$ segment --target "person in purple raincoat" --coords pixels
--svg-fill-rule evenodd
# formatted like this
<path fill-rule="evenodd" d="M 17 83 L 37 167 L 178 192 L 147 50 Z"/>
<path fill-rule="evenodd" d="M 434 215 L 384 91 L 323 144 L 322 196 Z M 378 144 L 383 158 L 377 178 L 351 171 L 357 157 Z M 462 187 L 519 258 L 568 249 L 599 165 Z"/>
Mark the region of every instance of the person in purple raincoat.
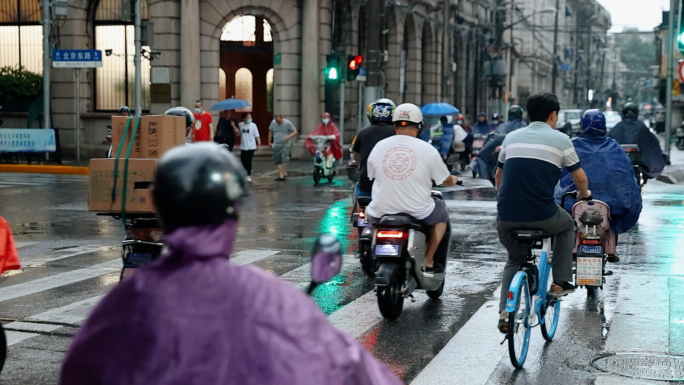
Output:
<path fill-rule="evenodd" d="M 76 334 L 63 362 L 60 380 L 61 385 L 121 384 L 130 385 L 178 384 L 189 385 L 346 384 L 402 384 L 397 378 L 352 338 L 333 327 L 311 299 L 297 288 L 253 266 L 239 266 L 229 262 L 238 224 L 239 200 L 246 193 L 245 172 L 235 157 L 216 144 L 207 142 L 177 147 L 163 156 L 157 169 L 154 197 L 168 249 L 159 260 L 139 270 L 111 291 L 96 307 Z"/>

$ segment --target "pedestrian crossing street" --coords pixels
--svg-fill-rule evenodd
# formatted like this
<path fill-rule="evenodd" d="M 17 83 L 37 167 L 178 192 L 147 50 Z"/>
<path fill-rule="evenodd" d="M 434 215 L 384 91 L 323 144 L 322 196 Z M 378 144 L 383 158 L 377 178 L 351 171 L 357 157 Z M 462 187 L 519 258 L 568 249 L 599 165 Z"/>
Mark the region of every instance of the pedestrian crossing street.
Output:
<path fill-rule="evenodd" d="M 74 175 L 40 174 L 16 173 L 0 173 L 0 188 L 24 187 L 31 186 L 41 186 L 55 184 L 87 183 L 88 179 L 88 176 Z"/>
<path fill-rule="evenodd" d="M 499 281 L 504 262 L 495 261 L 459 260 L 450 261 L 444 295 L 440 301 L 432 301 L 423 293 L 415 293 L 415 301 L 406 300 L 402 316 L 395 322 L 384 321 L 380 315 L 372 285 L 362 275 L 357 259 L 352 255 L 345 255 L 341 277 L 348 277 L 341 284 L 321 286 L 314 298 L 328 315 L 331 323 L 360 341 L 362 345 L 383 361 L 399 376 L 414 385 L 504 383 L 497 378 L 506 378 L 514 372 L 509 363 L 506 345 L 499 345 L 504 337 L 494 329 L 498 315 Z M 82 245 L 28 258 L 24 262 L 24 274 L 51 264 L 67 263 L 73 259 L 98 253 L 106 255 L 109 260 L 13 284 L 0 278 L 0 311 L 10 348 L 8 360 L 12 360 L 12 351 L 33 341 L 55 335 L 62 336 L 82 324 L 90 311 L 117 283 L 121 265 L 117 248 L 94 245 Z M 233 253 L 232 262 L 240 265 L 251 264 L 262 267 L 284 258 L 292 258 L 281 251 L 269 249 L 247 249 Z M 556 344 L 563 344 L 564 334 L 572 334 L 571 314 L 586 312 L 586 293 L 579 291 L 564 301 L 560 325 Z M 12 307 L 20 303 L 40 302 L 43 295 L 56 292 L 73 299 L 60 306 L 42 304 L 36 308 L 44 309 L 23 317 L 11 318 Z M 636 278 L 623 278 L 622 282 L 606 290 L 623 291 L 627 297 L 617 304 L 621 312 L 639 313 L 639 303 L 630 302 L 630 295 L 643 288 L 643 282 Z M 310 264 L 300 255 L 302 263 L 279 276 L 304 290 L 310 277 Z M 534 329 L 529 361 L 533 371 L 541 371 L 536 364 L 548 351 L 539 333 Z M 414 338 L 411 346 L 403 346 L 399 340 L 389 346 L 377 337 L 392 331 L 409 334 Z M 616 335 L 607 332 L 607 348 L 624 349 L 629 344 Z M 442 314 L 435 312 L 434 306 L 455 305 Z M 19 243 L 20 255 L 25 248 L 36 247 L 36 243 Z M 657 296 L 663 281 L 650 282 Z M 447 337 L 433 341 L 428 337 L 433 333 Z M 338 301 L 332 308 L 322 305 L 331 299 Z M 652 307 L 653 314 L 660 314 L 668 311 Z M 638 337 L 640 343 L 649 344 L 647 336 Z M 483 298 L 472 303 L 467 299 L 477 295 Z M 610 378 L 603 376 L 602 383 L 610 384 Z M 406 364 L 404 355 L 415 362 Z M 434 319 L 425 319 L 430 313 Z M 663 347 L 651 346 L 657 351 Z"/>

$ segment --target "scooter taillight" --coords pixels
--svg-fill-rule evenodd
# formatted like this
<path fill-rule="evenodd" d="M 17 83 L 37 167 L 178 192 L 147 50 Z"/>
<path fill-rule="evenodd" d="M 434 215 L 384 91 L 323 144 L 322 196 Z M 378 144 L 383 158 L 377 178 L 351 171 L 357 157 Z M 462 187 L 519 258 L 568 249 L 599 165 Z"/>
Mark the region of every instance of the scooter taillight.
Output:
<path fill-rule="evenodd" d="M 360 211 L 358 214 L 359 218 L 365 218 L 366 215 L 364 211 Z"/>
<path fill-rule="evenodd" d="M 586 239 L 582 239 L 580 242 L 581 245 L 598 245 L 600 244 L 600 240 Z"/>
<path fill-rule="evenodd" d="M 408 238 L 408 233 L 403 231 L 392 231 L 382 230 L 384 231 L 379 231 L 377 234 L 377 238 L 380 239 L 404 239 Z"/>

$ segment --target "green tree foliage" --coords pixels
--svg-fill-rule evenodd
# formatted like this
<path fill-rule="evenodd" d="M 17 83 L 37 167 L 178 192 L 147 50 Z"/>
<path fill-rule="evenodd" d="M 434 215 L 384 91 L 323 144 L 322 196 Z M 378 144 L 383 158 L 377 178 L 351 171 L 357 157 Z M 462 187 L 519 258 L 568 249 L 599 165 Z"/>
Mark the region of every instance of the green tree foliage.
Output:
<path fill-rule="evenodd" d="M 43 87 L 43 76 L 29 71 L 21 67 L 4 67 L 0 69 L 0 101 L 12 101 L 26 99 L 32 99 L 41 94 Z"/>
<path fill-rule="evenodd" d="M 646 101 L 650 101 L 657 96 L 657 91 L 653 89 L 646 89 L 644 84 L 653 80 L 651 66 L 656 64 L 656 48 L 655 41 L 644 41 L 639 35 L 626 33 L 621 37 L 619 33 L 616 37 L 616 44 L 621 50 L 621 61 L 626 65 L 629 72 L 626 77 L 625 97 L 632 97 L 636 102 Z"/>

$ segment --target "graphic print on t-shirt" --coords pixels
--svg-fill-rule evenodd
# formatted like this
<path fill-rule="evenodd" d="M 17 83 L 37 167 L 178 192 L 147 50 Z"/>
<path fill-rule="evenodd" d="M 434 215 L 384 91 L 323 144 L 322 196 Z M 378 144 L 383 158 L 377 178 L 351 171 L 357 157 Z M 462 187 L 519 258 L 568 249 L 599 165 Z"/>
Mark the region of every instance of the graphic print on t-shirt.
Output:
<path fill-rule="evenodd" d="M 417 161 L 415 153 L 409 147 L 396 147 L 388 151 L 385 155 L 382 163 L 384 174 L 390 178 L 396 180 L 402 180 L 407 178 L 412 175 L 417 165 Z"/>
<path fill-rule="evenodd" d="M 202 121 L 199 119 L 198 118 L 195 122 L 195 128 L 196 130 L 200 130 L 202 126 Z"/>

